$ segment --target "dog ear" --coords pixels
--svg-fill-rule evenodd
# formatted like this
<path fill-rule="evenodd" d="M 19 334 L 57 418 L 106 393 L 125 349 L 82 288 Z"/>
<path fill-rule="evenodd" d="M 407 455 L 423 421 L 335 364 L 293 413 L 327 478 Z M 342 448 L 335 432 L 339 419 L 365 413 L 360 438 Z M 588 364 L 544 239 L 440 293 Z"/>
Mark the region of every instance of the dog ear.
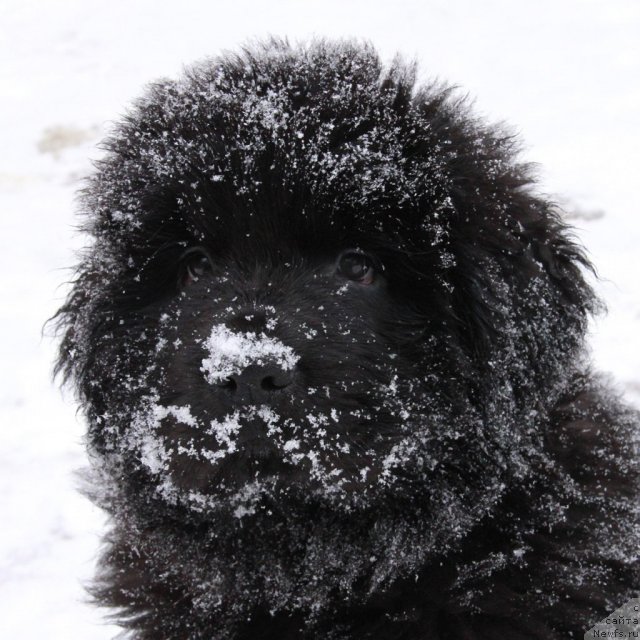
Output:
<path fill-rule="evenodd" d="M 495 358 L 498 350 L 507 348 L 507 343 L 529 355 L 532 368 L 544 366 L 545 354 L 556 348 L 568 354 L 580 343 L 585 332 L 589 315 L 600 309 L 599 303 L 587 281 L 586 275 L 592 268 L 582 249 L 574 240 L 556 210 L 543 200 L 524 194 L 506 214 L 496 215 L 488 212 L 468 228 L 460 226 L 452 244 L 455 260 L 451 275 L 451 305 L 456 321 L 461 342 L 478 366 Z"/>
<path fill-rule="evenodd" d="M 451 307 L 457 326 L 459 339 L 473 359 L 482 360 L 487 359 L 505 321 L 500 309 L 494 290 L 495 280 L 486 269 L 480 268 L 480 256 L 472 246 L 456 252 L 455 268 L 452 273 L 452 294 Z"/>
<path fill-rule="evenodd" d="M 519 235 L 519 240 L 523 247 L 523 254 L 536 265 L 541 273 L 551 285 L 559 303 L 567 310 L 587 316 L 597 311 L 600 305 L 587 279 L 588 274 L 596 275 L 594 268 L 588 259 L 582 247 L 573 236 L 569 227 L 562 221 L 562 213 L 551 204 L 537 201 L 535 209 L 541 210 L 533 219 L 526 220 Z"/>

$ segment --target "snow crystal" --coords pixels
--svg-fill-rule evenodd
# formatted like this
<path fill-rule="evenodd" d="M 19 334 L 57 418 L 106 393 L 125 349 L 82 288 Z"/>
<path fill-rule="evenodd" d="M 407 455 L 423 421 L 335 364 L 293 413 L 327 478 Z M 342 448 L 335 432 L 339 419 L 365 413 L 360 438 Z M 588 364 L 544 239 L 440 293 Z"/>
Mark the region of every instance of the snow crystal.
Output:
<path fill-rule="evenodd" d="M 153 438 L 152 434 L 147 434 L 141 439 L 140 446 L 140 460 L 152 473 L 157 474 L 161 473 L 165 468 L 170 455 L 168 451 L 165 450 L 157 439 Z"/>
<path fill-rule="evenodd" d="M 232 414 L 226 416 L 221 420 L 212 420 L 209 427 L 208 432 L 215 437 L 221 446 L 225 446 L 228 452 L 232 452 L 236 450 L 236 444 L 232 439 L 239 433 L 241 426 L 239 412 L 237 411 Z"/>
<path fill-rule="evenodd" d="M 287 441 L 286 441 L 283 446 L 284 450 L 287 451 L 291 451 L 297 449 L 299 449 L 300 445 L 300 441 L 296 439 L 292 439 Z"/>
<path fill-rule="evenodd" d="M 198 426 L 196 419 L 192 416 L 191 411 L 189 406 L 169 406 L 165 407 L 158 404 L 154 404 L 153 407 L 156 421 L 159 422 L 169 415 L 173 416 L 176 420 L 176 422 L 188 425 L 194 427 Z"/>

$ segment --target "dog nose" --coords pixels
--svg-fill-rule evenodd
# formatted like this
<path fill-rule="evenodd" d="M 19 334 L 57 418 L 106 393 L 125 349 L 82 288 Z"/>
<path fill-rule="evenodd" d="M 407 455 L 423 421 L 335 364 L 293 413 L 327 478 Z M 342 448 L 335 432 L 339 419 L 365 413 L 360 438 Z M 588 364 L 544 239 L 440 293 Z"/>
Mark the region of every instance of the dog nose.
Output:
<path fill-rule="evenodd" d="M 217 386 L 226 390 L 232 394 L 237 402 L 261 403 L 268 400 L 281 393 L 292 384 L 294 375 L 293 369 L 286 370 L 274 363 L 263 365 L 250 365 L 238 373 L 234 374 L 219 382 Z"/>
<path fill-rule="evenodd" d="M 300 358 L 291 347 L 272 336 L 263 333 L 233 331 L 223 324 L 213 325 L 210 335 L 202 344 L 208 357 L 203 358 L 200 370 L 209 384 L 226 390 L 228 399 L 235 403 L 256 404 L 273 400 L 291 385 L 297 370 L 297 364 Z"/>

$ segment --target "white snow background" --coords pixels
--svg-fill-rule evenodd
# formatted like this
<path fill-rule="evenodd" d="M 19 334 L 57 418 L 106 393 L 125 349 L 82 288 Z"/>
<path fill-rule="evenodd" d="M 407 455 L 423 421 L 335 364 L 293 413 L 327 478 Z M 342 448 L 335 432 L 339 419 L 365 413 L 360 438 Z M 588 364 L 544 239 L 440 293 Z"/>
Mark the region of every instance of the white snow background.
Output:
<path fill-rule="evenodd" d="M 370 38 L 387 61 L 397 51 L 419 60 L 423 78 L 437 76 L 460 85 L 476 98 L 476 109 L 490 119 L 512 122 L 526 142 L 525 158 L 541 163 L 546 192 L 561 195 L 603 279 L 597 284 L 611 312 L 593 326 L 594 358 L 600 368 L 611 371 L 631 399 L 640 400 L 640 257 L 640 210 L 640 3 L 636 0 L 539 0 L 535 3 L 511 0 L 288 0 L 256 1 L 176 0 L 0 0 L 0 363 L 0 637 L 4 639 L 95 640 L 112 637 L 116 630 L 102 622 L 100 613 L 84 603 L 83 583 L 92 575 L 103 518 L 76 490 L 73 470 L 83 465 L 82 424 L 69 393 L 63 396 L 50 380 L 55 344 L 40 331 L 63 300 L 74 252 L 83 242 L 74 231 L 74 193 L 97 153 L 94 146 L 111 120 L 116 119 L 147 82 L 159 76 L 176 76 L 184 64 L 269 34 L 287 36 L 294 41 L 316 35 Z"/>

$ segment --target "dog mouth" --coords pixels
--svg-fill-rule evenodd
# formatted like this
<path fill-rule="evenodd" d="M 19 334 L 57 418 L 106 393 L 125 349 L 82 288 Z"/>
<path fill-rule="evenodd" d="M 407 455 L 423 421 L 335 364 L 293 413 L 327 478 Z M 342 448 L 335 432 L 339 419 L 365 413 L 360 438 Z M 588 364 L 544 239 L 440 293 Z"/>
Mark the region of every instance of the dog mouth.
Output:
<path fill-rule="evenodd" d="M 288 484 L 303 479 L 302 465 L 293 463 L 290 459 L 283 459 L 283 449 L 287 446 L 278 446 L 275 440 L 267 434 L 264 423 L 254 417 L 240 427 L 235 450 L 220 461 L 220 475 L 229 484 L 241 485 L 253 480 L 272 481 L 277 484 Z"/>
<path fill-rule="evenodd" d="M 284 460 L 274 452 L 260 447 L 253 447 L 239 453 L 230 455 L 220 467 L 217 481 L 208 489 L 213 490 L 219 490 L 221 486 L 229 488 L 239 488 L 251 482 L 264 482 L 276 488 L 284 489 L 289 486 L 306 484 L 306 475 L 301 465 L 297 465 Z"/>
<path fill-rule="evenodd" d="M 224 488 L 237 487 L 253 480 L 272 481 L 282 486 L 303 482 L 319 459 L 318 452 L 309 451 L 304 433 L 306 429 L 301 420 L 282 416 L 267 405 L 251 406 L 215 418 L 200 416 L 187 405 L 164 405 L 152 399 L 147 401 L 134 420 L 128 446 L 137 452 L 141 464 L 153 477 L 174 479 L 185 490 L 193 489 L 214 493 Z"/>
<path fill-rule="evenodd" d="M 184 501 L 206 510 L 227 504 L 230 497 L 250 486 L 266 494 L 323 500 L 345 499 L 359 492 L 369 494 L 392 481 L 396 455 L 392 449 L 406 431 L 405 404 L 395 379 L 390 383 L 371 387 L 371 394 L 364 388 L 345 390 L 335 385 L 325 392 L 272 394 L 261 403 L 222 402 L 218 392 L 203 396 L 193 392 L 147 396 L 139 403 L 126 447 L 133 452 L 151 483 L 167 494 L 167 499 Z"/>

